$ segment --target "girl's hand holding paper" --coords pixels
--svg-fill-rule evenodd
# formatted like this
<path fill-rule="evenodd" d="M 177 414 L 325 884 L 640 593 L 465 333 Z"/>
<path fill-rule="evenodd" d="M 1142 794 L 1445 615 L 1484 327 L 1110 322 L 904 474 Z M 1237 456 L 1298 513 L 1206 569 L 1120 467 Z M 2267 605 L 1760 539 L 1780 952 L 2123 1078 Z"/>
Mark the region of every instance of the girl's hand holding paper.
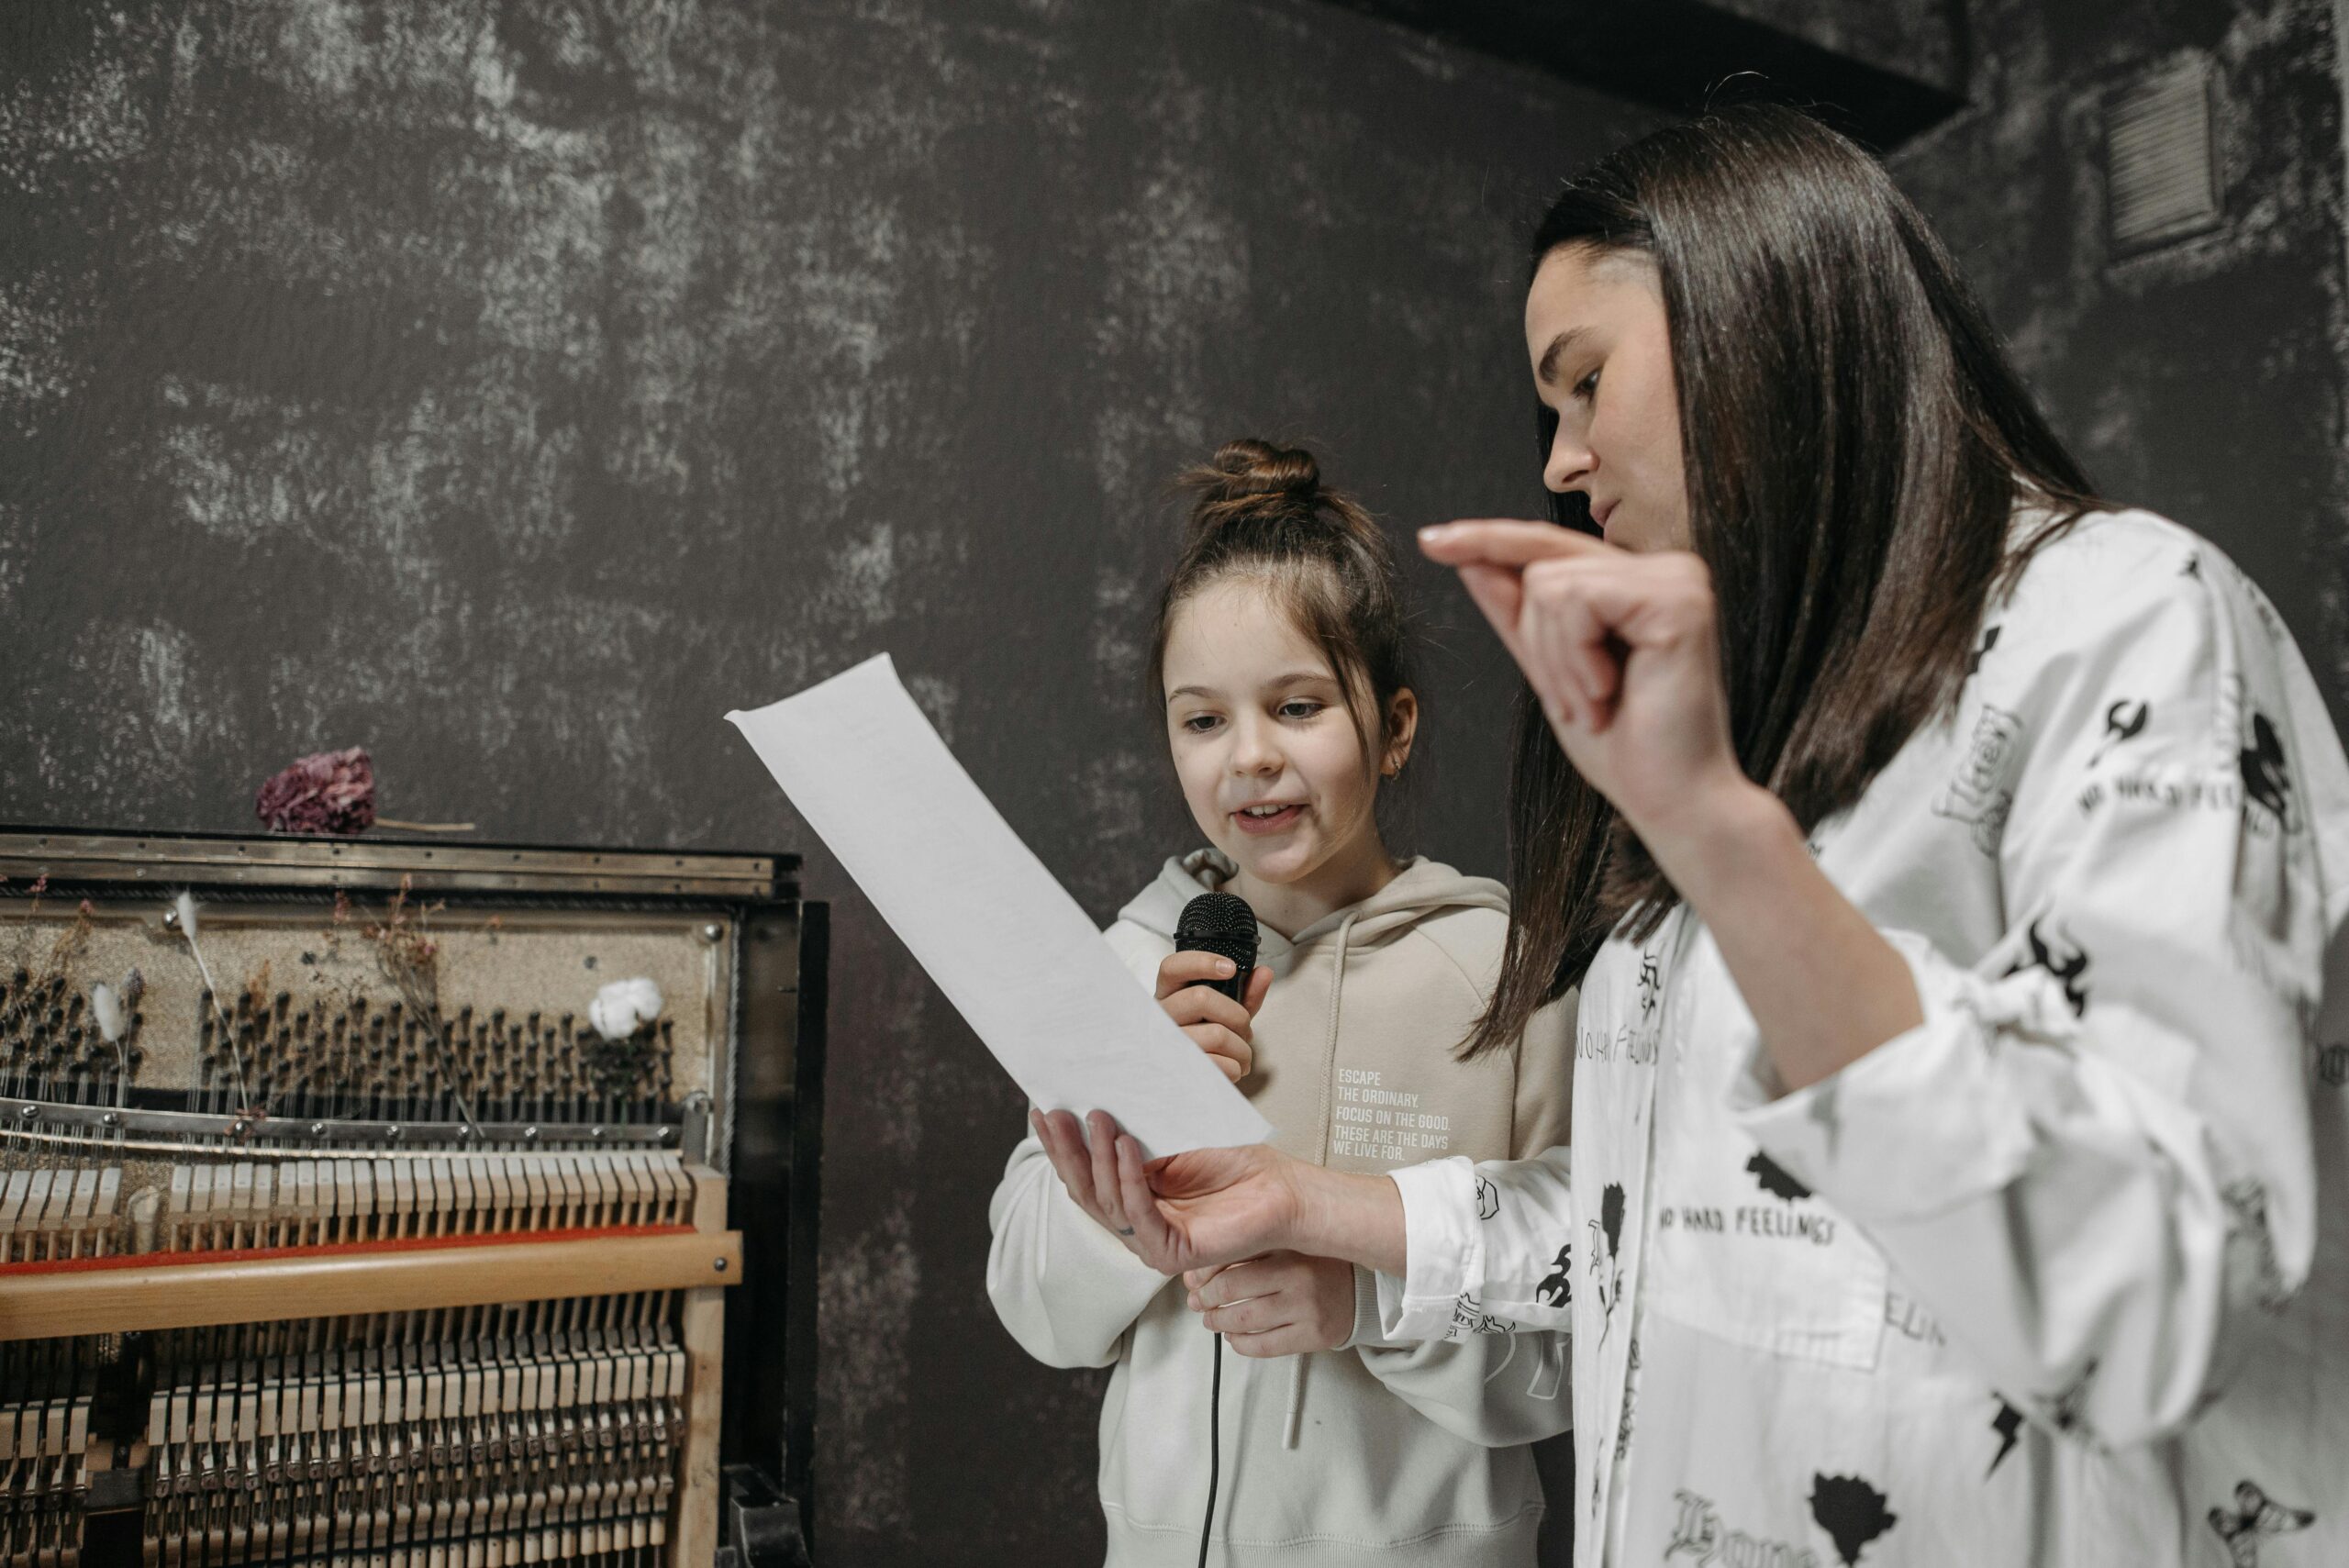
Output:
<path fill-rule="evenodd" d="M 1070 1111 L 1034 1112 L 1030 1121 L 1052 1164 L 1074 1201 L 1152 1268 L 1168 1276 L 1233 1262 L 1291 1245 L 1304 1205 L 1300 1179 L 1319 1170 L 1263 1144 L 1197 1150 L 1148 1162 L 1140 1145 L 1104 1112 L 1093 1111 L 1082 1125 Z"/>

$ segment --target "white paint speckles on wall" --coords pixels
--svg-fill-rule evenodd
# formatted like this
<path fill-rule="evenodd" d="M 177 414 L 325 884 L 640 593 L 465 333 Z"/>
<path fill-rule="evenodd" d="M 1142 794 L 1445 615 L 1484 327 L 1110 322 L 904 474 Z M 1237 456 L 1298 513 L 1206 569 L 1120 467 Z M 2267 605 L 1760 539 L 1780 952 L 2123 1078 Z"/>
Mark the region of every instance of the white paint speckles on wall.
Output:
<path fill-rule="evenodd" d="M 128 60 L 119 56 L 72 61 L 62 82 L 54 84 L 63 96 L 36 96 L 34 81 L 20 79 L 0 96 L 0 165 L 8 168 L 11 185 L 29 196 L 55 195 L 59 177 L 86 178 L 89 169 L 115 170 L 139 157 L 148 147 L 149 123 L 137 76 Z"/>
<path fill-rule="evenodd" d="M 829 1405 L 823 1428 L 821 1472 L 828 1512 L 848 1529 L 885 1537 L 904 1535 L 914 1522 L 907 1450 L 897 1435 L 910 1402 L 914 1305 L 918 1298 L 922 1271 L 910 1224 L 911 1193 L 898 1192 L 883 1200 L 881 1217 L 846 1243 L 829 1249 L 819 1281 L 819 1310 L 826 1322 L 841 1326 L 826 1341 L 825 1382 L 851 1395 Z"/>
<path fill-rule="evenodd" d="M 276 47 L 270 52 L 284 61 L 305 95 L 330 99 L 350 95 L 371 51 L 362 40 L 363 19 L 355 0 L 305 0 L 302 4 L 271 7 L 277 30 Z"/>
<path fill-rule="evenodd" d="M 897 573 L 897 528 L 886 520 L 866 525 L 854 539 L 832 553 L 828 579 L 822 600 L 834 619 L 844 626 L 869 628 L 885 624 L 895 614 L 893 596 Z"/>
<path fill-rule="evenodd" d="M 40 405 L 57 403 L 70 395 L 76 373 L 64 309 L 37 285 L 18 279 L 0 284 L 0 402 L 22 407 L 25 418 L 40 418 Z"/>
<path fill-rule="evenodd" d="M 159 425 L 153 449 L 152 477 L 170 500 L 170 510 L 218 540 L 247 540 L 275 530 L 305 530 L 334 525 L 349 497 L 353 465 L 342 445 L 308 428 L 306 411 L 297 405 L 220 383 L 165 376 L 157 387 L 160 402 L 173 414 Z"/>
<path fill-rule="evenodd" d="M 1093 415 L 1091 463 L 1100 499 L 1098 525 L 1108 537 L 1141 546 L 1148 560 L 1174 558 L 1164 540 L 1176 537 L 1167 530 L 1164 483 L 1170 476 L 1166 459 L 1175 452 L 1205 454 L 1200 449 L 1204 420 L 1196 414 L 1182 421 L 1146 390 L 1142 406 L 1104 406 Z M 1178 422 L 1188 428 L 1169 428 Z"/>
<path fill-rule="evenodd" d="M 956 741 L 955 722 L 961 694 L 952 680 L 934 674 L 901 672 L 907 690 L 920 710 L 950 747 Z"/>
<path fill-rule="evenodd" d="M 1183 368 L 1206 350 L 1219 328 L 1243 328 L 1248 299 L 1250 236 L 1219 196 L 1206 170 L 1168 159 L 1153 171 L 1110 224 L 1112 285 L 1104 344 L 1137 347 L 1163 361 Z M 1179 383 L 1167 390 L 1178 398 L 1185 389 Z"/>
<path fill-rule="evenodd" d="M 1103 737 L 1100 751 L 1085 762 L 1076 797 L 1089 819 L 1107 825 L 1098 834 L 1096 851 L 1073 880 L 1072 892 L 1090 908 L 1116 909 L 1132 895 L 1134 867 L 1154 867 L 1167 853 L 1183 852 L 1203 840 L 1183 805 L 1162 731 L 1147 726 L 1146 718 L 1130 732 Z"/>
<path fill-rule="evenodd" d="M 234 726 L 233 704 L 226 693 L 223 670 L 206 663 L 189 630 L 168 621 L 93 620 L 74 640 L 69 662 L 75 674 L 78 725 L 88 740 L 84 774 L 61 780 L 86 813 L 94 803 L 128 803 L 139 797 L 141 779 L 189 777 L 204 751 Z"/>
<path fill-rule="evenodd" d="M 19 598 L 24 587 L 28 559 L 33 547 L 35 534 L 23 506 L 0 496 L 0 623 L 12 627 L 21 626 Z"/>
<path fill-rule="evenodd" d="M 1145 664 L 1160 594 L 1124 562 L 1102 562 L 1095 568 L 1092 601 L 1091 673 L 1097 692 L 1113 710 L 1130 705 L 1146 711 Z M 1176 537 L 1170 527 L 1166 550 L 1151 550 L 1145 558 L 1153 565 L 1161 555 L 1171 562 Z"/>
<path fill-rule="evenodd" d="M 879 377 L 904 312 L 901 221 L 890 203 L 861 197 L 819 223 L 810 223 L 798 237 L 796 261 L 787 295 L 800 361 L 810 370 L 841 380 L 841 395 L 815 411 L 818 466 L 810 476 L 825 498 L 837 505 L 854 494 L 864 477 L 867 458 L 887 446 L 890 434 L 885 401 L 894 393 Z"/>
<path fill-rule="evenodd" d="M 1130 386 L 1130 395 L 1100 408 L 1095 421 L 1094 459 L 1108 526 L 1132 539 L 1163 514 L 1163 486 L 1172 453 L 1190 462 L 1208 442 L 1206 391 L 1218 361 L 1238 351 L 1229 339 L 1262 329 L 1249 322 L 1251 237 L 1217 191 L 1217 174 L 1195 158 L 1211 114 L 1207 94 L 1168 66 L 1150 92 L 1150 112 L 1175 145 L 1141 168 L 1125 198 L 1101 222 L 1108 281 L 1093 328 L 1094 350 L 1105 368 Z"/>

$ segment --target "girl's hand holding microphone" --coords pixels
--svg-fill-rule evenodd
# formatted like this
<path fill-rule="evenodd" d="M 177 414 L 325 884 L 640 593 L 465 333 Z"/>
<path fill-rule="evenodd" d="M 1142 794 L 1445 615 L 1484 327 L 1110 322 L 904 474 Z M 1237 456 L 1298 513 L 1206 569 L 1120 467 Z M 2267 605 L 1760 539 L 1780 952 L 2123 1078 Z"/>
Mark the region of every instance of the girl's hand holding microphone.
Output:
<path fill-rule="evenodd" d="M 1251 974 L 1242 1001 L 1236 1001 L 1204 983 L 1230 980 L 1236 973 L 1231 960 L 1206 951 L 1191 950 L 1172 952 L 1159 966 L 1155 995 L 1164 1011 L 1230 1080 L 1236 1084 L 1252 1071 L 1253 1062 L 1252 1025 L 1272 982 L 1272 970 L 1260 964 Z"/>

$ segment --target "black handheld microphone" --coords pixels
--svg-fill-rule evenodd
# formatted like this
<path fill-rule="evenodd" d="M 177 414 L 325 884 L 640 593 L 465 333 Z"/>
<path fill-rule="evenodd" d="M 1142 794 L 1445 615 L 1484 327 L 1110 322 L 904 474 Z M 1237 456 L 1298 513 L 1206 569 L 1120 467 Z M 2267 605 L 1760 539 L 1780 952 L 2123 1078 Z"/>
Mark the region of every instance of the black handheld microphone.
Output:
<path fill-rule="evenodd" d="M 1233 961 L 1236 973 L 1228 980 L 1197 982 L 1237 1001 L 1244 999 L 1246 986 L 1256 962 L 1258 947 L 1258 923 L 1249 904 L 1235 895 L 1213 891 L 1197 895 L 1185 906 L 1175 925 L 1174 942 L 1177 951 L 1205 951 Z"/>

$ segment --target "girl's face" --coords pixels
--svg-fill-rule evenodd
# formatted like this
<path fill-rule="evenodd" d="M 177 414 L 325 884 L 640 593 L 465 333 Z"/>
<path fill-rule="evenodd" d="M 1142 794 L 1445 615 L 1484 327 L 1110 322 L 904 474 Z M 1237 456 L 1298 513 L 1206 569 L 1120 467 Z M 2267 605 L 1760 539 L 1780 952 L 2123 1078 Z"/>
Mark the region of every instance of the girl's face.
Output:
<path fill-rule="evenodd" d="M 1408 750 L 1417 713 L 1412 693 L 1397 692 L 1389 710 L 1391 742 L 1380 757 L 1367 756 L 1331 664 L 1259 581 L 1230 576 L 1193 594 L 1174 612 L 1163 665 L 1169 742 L 1186 804 L 1208 840 L 1241 867 L 1234 890 L 1274 929 L 1290 933 L 1377 890 L 1395 870 L 1376 828 L 1374 807 L 1380 774 L 1399 768 Z"/>
<path fill-rule="evenodd" d="M 1654 265 L 1646 256 L 1575 245 L 1553 250 L 1540 264 L 1527 295 L 1524 324 L 1538 397 L 1559 417 L 1557 432 L 1544 463 L 1544 483 L 1553 493 L 1584 493 L 1607 541 L 1634 550 L 1689 548 L 1691 538 L 1667 317 Z"/>

